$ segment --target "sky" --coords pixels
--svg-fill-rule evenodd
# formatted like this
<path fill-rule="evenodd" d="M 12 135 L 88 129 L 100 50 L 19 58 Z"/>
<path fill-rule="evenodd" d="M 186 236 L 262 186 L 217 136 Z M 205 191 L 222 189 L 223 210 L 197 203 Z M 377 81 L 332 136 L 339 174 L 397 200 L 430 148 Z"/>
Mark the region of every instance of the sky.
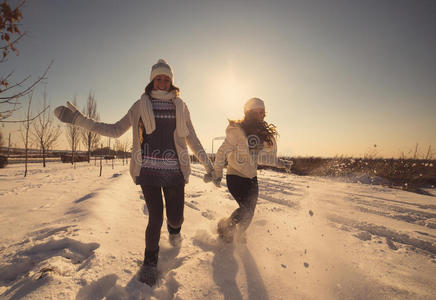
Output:
<path fill-rule="evenodd" d="M 149 81 L 150 67 L 163 57 L 171 66 L 174 73 L 174 82 L 181 90 L 181 97 L 187 103 L 196 132 L 206 151 L 211 152 L 213 138 L 223 136 L 229 119 L 242 119 L 244 102 L 253 96 L 265 100 L 267 122 L 276 124 L 279 134 L 278 143 L 280 155 L 299 156 L 362 156 L 373 153 L 383 157 L 398 157 L 403 154 L 412 155 L 416 145 L 423 156 L 431 144 L 436 157 L 436 2 L 432 0 L 406 1 L 402 0 L 262 1 L 102 1 L 28 0 L 23 10 L 22 27 L 28 34 L 18 45 L 20 56 L 10 55 L 7 62 L 1 64 L 1 76 L 13 70 L 16 82 L 28 75 L 37 78 L 53 60 L 45 85 L 52 108 L 76 97 L 79 107 L 83 107 L 90 92 L 94 93 L 102 122 L 113 123 L 122 118 L 134 102 L 139 99 Z M 12 144 L 22 145 L 18 127 L 6 124 L 2 129 L 4 136 L 12 131 Z M 34 97 L 35 104 L 42 98 L 42 84 Z M 57 148 L 66 149 L 68 145 L 65 139 L 60 139 Z M 20 111 L 15 117 L 23 116 Z"/>

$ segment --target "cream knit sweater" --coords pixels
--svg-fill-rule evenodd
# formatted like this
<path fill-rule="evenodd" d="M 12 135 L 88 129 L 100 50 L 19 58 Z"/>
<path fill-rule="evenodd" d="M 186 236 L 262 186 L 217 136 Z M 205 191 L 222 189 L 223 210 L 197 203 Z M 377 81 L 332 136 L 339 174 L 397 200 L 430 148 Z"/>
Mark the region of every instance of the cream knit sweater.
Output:
<path fill-rule="evenodd" d="M 140 117 L 145 117 L 144 124 L 151 124 L 150 116 L 154 116 L 150 112 L 144 113 L 144 109 L 151 108 L 151 101 L 148 96 L 144 94 L 139 100 L 135 102 L 124 117 L 114 124 L 109 124 L 96 121 L 80 114 L 75 121 L 75 124 L 88 130 L 96 132 L 102 135 L 115 138 L 119 137 L 131 127 L 133 128 L 132 155 L 130 163 L 130 175 L 135 183 L 136 177 L 139 176 L 142 160 L 141 148 L 139 136 L 138 124 Z M 180 98 L 176 98 L 178 102 L 176 106 L 182 106 L 182 111 L 186 123 L 187 133 L 183 132 L 181 137 L 177 130 L 174 131 L 174 139 L 176 150 L 180 164 L 180 168 L 186 183 L 188 183 L 191 171 L 190 164 L 190 159 L 187 147 L 188 144 L 195 155 L 206 169 L 209 174 L 213 169 L 212 165 L 194 130 L 190 117 L 189 111 L 185 103 Z"/>
<path fill-rule="evenodd" d="M 238 124 L 231 122 L 226 129 L 226 137 L 216 154 L 214 167 L 216 175 L 219 178 L 223 176 L 223 169 L 227 158 L 228 163 L 227 174 L 236 175 L 247 178 L 252 178 L 257 176 L 257 166 L 260 165 L 274 166 L 284 168 L 283 162 L 277 158 L 277 145 L 275 139 L 273 139 L 273 145 L 264 144 L 263 149 L 259 150 L 257 156 L 253 157 L 252 156 L 249 149 L 250 136 L 248 140 L 243 130 Z"/>

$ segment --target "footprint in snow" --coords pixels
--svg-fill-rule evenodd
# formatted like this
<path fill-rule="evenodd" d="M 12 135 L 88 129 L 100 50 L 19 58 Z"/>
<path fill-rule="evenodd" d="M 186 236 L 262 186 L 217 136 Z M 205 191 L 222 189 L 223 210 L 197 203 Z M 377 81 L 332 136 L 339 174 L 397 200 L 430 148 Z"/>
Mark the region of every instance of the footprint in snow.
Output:
<path fill-rule="evenodd" d="M 199 203 L 195 201 L 191 201 L 189 202 L 185 202 L 185 205 L 195 210 L 200 211 L 200 209 L 194 204 L 198 204 Z"/>
<path fill-rule="evenodd" d="M 194 193 L 186 194 L 186 198 L 195 198 L 199 197 L 203 195 L 203 192 L 196 192 Z"/>
<path fill-rule="evenodd" d="M 27 275 L 32 269 L 39 265 L 44 264 L 56 257 L 62 257 L 68 259 L 72 265 L 81 265 L 76 269 L 79 270 L 84 267 L 89 258 L 94 254 L 94 250 L 101 246 L 97 243 L 84 243 L 68 238 L 57 240 L 51 240 L 47 242 L 39 244 L 19 252 L 13 257 L 10 263 L 0 266 L 0 281 L 12 282 L 23 276 Z M 48 269 L 44 270 L 42 269 L 38 271 L 43 277 L 47 273 L 54 271 Z"/>
<path fill-rule="evenodd" d="M 215 220 L 215 213 L 213 211 L 209 210 L 205 211 L 204 211 L 200 214 L 204 217 L 210 220 Z"/>

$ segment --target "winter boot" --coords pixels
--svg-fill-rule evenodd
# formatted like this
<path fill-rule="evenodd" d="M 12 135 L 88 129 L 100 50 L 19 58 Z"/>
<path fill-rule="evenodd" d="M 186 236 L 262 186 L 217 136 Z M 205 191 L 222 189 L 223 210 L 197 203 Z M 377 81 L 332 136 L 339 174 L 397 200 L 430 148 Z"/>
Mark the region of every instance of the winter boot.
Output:
<path fill-rule="evenodd" d="M 147 285 L 152 286 L 156 283 L 158 274 L 157 267 L 158 256 L 159 248 L 157 250 L 153 251 L 149 251 L 145 250 L 145 255 L 143 264 L 141 267 L 139 274 L 139 281 L 140 281 L 147 284 Z"/>
<path fill-rule="evenodd" d="M 182 240 L 181 233 L 180 234 L 181 227 L 177 228 L 173 228 L 167 224 L 167 228 L 169 233 L 169 243 L 174 247 L 180 247 L 181 245 Z"/>
<path fill-rule="evenodd" d="M 181 234 L 179 233 L 177 234 L 169 234 L 169 243 L 174 247 L 180 247 L 182 242 Z"/>
<path fill-rule="evenodd" d="M 219 236 L 223 241 L 227 243 L 231 243 L 233 241 L 233 237 L 235 229 L 235 225 L 231 218 L 223 218 L 218 222 L 217 231 L 219 235 Z"/>

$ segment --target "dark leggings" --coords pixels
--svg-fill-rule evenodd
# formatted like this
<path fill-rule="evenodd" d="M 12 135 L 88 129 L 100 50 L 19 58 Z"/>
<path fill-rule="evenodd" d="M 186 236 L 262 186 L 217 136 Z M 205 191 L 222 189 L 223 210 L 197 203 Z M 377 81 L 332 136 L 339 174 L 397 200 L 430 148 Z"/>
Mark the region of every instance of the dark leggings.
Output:
<path fill-rule="evenodd" d="M 145 200 L 147 205 L 149 218 L 145 235 L 146 243 L 146 251 L 154 251 L 159 249 L 159 244 L 161 229 L 163 222 L 163 206 L 162 189 L 164 194 L 168 229 L 173 233 L 179 232 L 184 219 L 183 217 L 184 207 L 184 184 L 166 187 L 141 185 Z"/>
<path fill-rule="evenodd" d="M 227 175 L 226 178 L 229 191 L 238 203 L 240 207 L 238 208 L 232 213 L 231 218 L 234 223 L 239 225 L 239 230 L 244 231 L 248 228 L 254 215 L 254 213 L 258 197 L 258 186 L 257 177 L 251 178 L 251 179 L 242 177 L 235 175 Z"/>

